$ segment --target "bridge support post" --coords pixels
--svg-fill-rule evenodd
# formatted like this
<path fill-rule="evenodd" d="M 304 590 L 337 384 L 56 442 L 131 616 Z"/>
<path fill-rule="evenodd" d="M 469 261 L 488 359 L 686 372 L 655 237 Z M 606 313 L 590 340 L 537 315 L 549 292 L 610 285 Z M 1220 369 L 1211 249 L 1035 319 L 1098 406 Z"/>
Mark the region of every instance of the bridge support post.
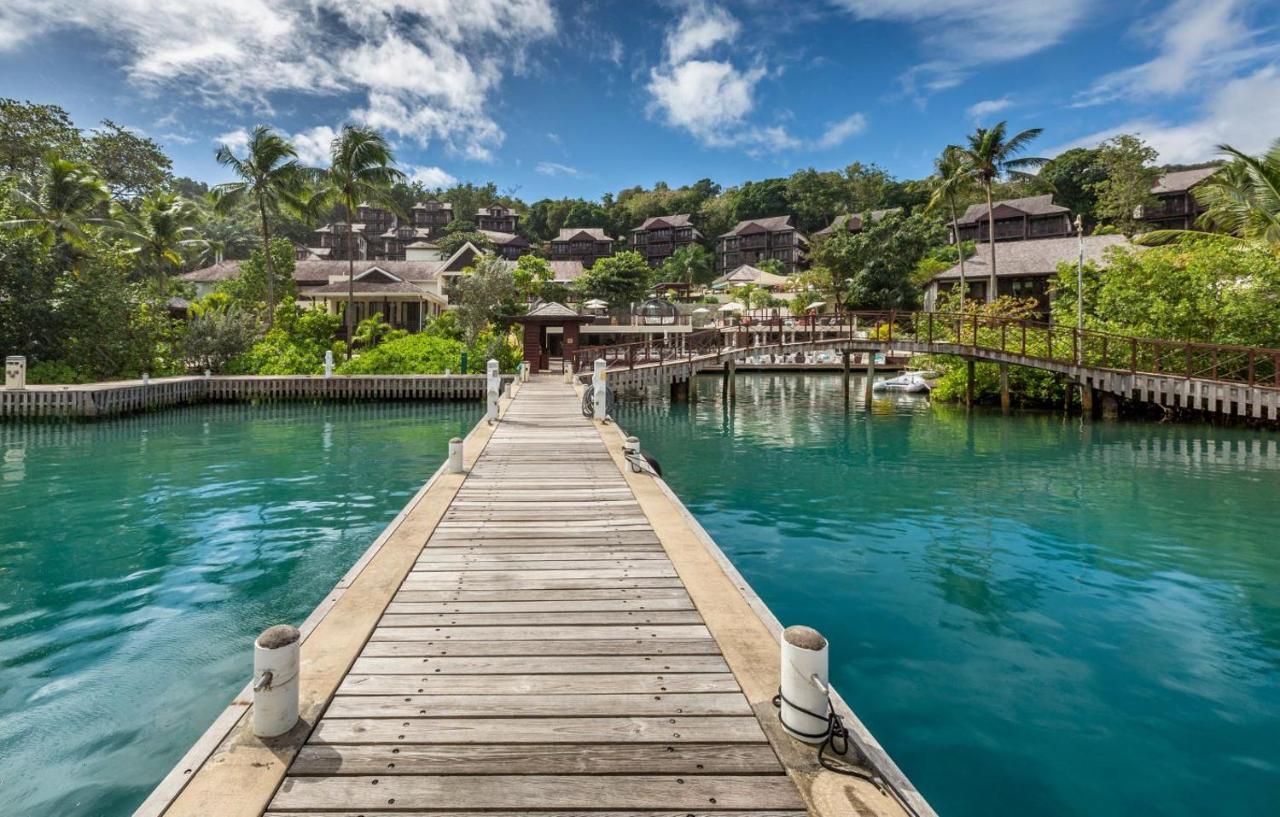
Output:
<path fill-rule="evenodd" d="M 687 403 L 689 398 L 689 380 L 682 381 L 678 379 L 673 379 L 670 384 L 670 399 L 672 403 Z"/>
<path fill-rule="evenodd" d="M 736 400 L 736 360 L 730 359 L 725 362 L 723 391 L 724 397 L 727 401 L 732 401 Z"/>
<path fill-rule="evenodd" d="M 868 351 L 866 354 L 866 366 L 865 399 L 869 407 L 872 400 L 873 394 L 873 386 L 875 370 L 875 356 L 874 352 Z"/>
<path fill-rule="evenodd" d="M 843 396 L 846 403 L 849 401 L 850 396 L 851 354 L 847 349 L 842 352 L 842 361 L 843 365 L 842 374 L 842 378 Z"/>
<path fill-rule="evenodd" d="M 1092 419 L 1094 412 L 1094 388 L 1086 383 L 1080 384 L 1080 395 L 1082 415 L 1086 420 Z"/>
<path fill-rule="evenodd" d="M 1101 413 L 1102 420 L 1113 420 L 1118 419 L 1119 413 L 1119 404 L 1116 396 L 1108 393 L 1104 393 L 1100 394 Z"/>
<path fill-rule="evenodd" d="M 966 359 L 966 379 L 965 402 L 966 407 L 972 407 L 974 398 L 975 372 L 975 361 L 972 359 Z"/>
<path fill-rule="evenodd" d="M 1002 413 L 1009 414 L 1011 407 L 1011 397 L 1009 388 L 1008 369 L 1008 364 L 1002 362 L 999 366 L 1000 390 L 1000 401 Z"/>

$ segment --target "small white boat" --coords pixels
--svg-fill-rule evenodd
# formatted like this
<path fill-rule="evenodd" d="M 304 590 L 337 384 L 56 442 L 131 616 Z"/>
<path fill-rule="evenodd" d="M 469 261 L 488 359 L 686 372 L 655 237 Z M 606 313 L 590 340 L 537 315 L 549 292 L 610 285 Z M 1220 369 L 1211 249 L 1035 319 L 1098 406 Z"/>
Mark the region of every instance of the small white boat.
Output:
<path fill-rule="evenodd" d="M 928 392 L 931 388 L 925 377 L 925 372 L 907 372 L 892 378 L 876 381 L 872 385 L 873 391 L 895 391 L 909 393 L 917 393 Z"/>

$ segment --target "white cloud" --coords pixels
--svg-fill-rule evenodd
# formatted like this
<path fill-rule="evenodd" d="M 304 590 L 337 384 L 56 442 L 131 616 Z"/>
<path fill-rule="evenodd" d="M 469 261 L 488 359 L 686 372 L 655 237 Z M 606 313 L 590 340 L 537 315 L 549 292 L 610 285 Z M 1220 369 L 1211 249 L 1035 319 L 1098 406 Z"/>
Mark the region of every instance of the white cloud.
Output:
<path fill-rule="evenodd" d="M 457 183 L 458 179 L 438 166 L 409 166 L 407 170 L 409 181 L 419 183 L 430 189 L 444 188 L 449 187 Z"/>
<path fill-rule="evenodd" d="M 741 30 L 740 22 L 722 7 L 705 2 L 695 2 L 687 8 L 674 29 L 669 32 L 666 38 L 666 46 L 669 63 L 676 64 L 706 53 L 720 43 L 732 41 Z"/>
<path fill-rule="evenodd" d="M 820 149 L 831 149 L 839 146 L 852 137 L 865 131 L 867 126 L 866 117 L 860 113 L 854 113 L 842 120 L 829 124 L 819 139 L 815 141 L 815 146 Z"/>
<path fill-rule="evenodd" d="M 86 30 L 103 38 L 133 84 L 178 101 L 192 98 L 205 104 L 270 113 L 279 93 L 289 92 L 326 97 L 360 94 L 365 101 L 349 113 L 353 118 L 424 145 L 437 140 L 455 152 L 473 158 L 488 158 L 505 136 L 488 110 L 492 95 L 507 75 L 524 70 L 531 45 L 554 36 L 559 22 L 549 0 L 213 0 L 183 4 L 179 14 L 168 0 L 43 0 L 39 3 L 0 2 L 0 51 L 16 49 L 66 30 Z"/>
<path fill-rule="evenodd" d="M 535 168 L 536 172 L 542 175 L 551 176 L 565 176 L 579 178 L 586 176 L 583 172 L 577 168 L 560 163 L 554 162 L 544 161 L 538 163 Z"/>
<path fill-rule="evenodd" d="M 1155 119 L 1134 120 L 1085 136 L 1059 148 L 1057 152 L 1073 147 L 1090 147 L 1119 133 L 1138 133 L 1157 150 L 1163 163 L 1193 163 L 1215 158 L 1218 144 L 1229 144 L 1248 153 L 1258 154 L 1267 149 L 1280 132 L 1280 107 L 1270 102 L 1280 98 L 1280 67 L 1272 65 L 1247 76 L 1228 81 L 1214 91 L 1196 118 L 1179 124 Z"/>
<path fill-rule="evenodd" d="M 1013 103 L 1009 96 L 1005 96 L 998 99 L 982 100 L 970 106 L 966 109 L 966 113 L 969 118 L 976 120 L 983 120 L 1010 107 Z"/>
<path fill-rule="evenodd" d="M 652 69 L 648 88 L 653 99 L 653 105 L 669 125 L 687 130 L 706 145 L 721 146 L 734 143 L 739 129 L 755 106 L 754 89 L 766 72 L 762 66 L 743 70 L 726 61 L 690 60 L 677 65 Z"/>
<path fill-rule="evenodd" d="M 326 167 L 331 161 L 331 144 L 337 136 L 335 129 L 329 126 L 317 126 L 295 134 L 290 138 L 298 154 L 298 159 L 302 164 L 314 167 Z"/>
<path fill-rule="evenodd" d="M 935 55 L 931 60 L 913 67 L 901 79 L 909 92 L 935 92 L 956 86 L 977 66 L 1023 58 L 1056 44 L 1088 17 L 1098 0 L 1070 0 L 1049 4 L 1042 0 L 989 0 L 977 3 L 967 0 L 831 0 L 834 4 L 860 19 L 899 22 L 911 25 L 920 37 L 923 52 Z"/>
<path fill-rule="evenodd" d="M 1168 96 L 1183 93 L 1199 85 L 1223 79 L 1243 67 L 1275 52 L 1276 47 L 1257 44 L 1255 33 L 1243 21 L 1247 0 L 1179 0 L 1147 22 L 1140 34 L 1158 43 L 1158 54 L 1147 62 L 1103 76 L 1077 98 L 1077 106 L 1100 104 L 1120 99 L 1141 99 L 1151 96 Z"/>
<path fill-rule="evenodd" d="M 245 128 L 240 128 L 217 136 L 213 140 L 216 145 L 228 147 L 234 153 L 241 153 L 248 145 L 251 136 Z"/>

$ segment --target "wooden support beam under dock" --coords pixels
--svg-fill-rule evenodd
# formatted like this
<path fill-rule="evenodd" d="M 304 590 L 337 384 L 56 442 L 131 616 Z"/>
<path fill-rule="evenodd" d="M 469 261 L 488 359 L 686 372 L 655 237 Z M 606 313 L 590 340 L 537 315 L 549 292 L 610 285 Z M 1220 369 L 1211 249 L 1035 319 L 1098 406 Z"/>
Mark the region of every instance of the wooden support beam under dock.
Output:
<path fill-rule="evenodd" d="M 402 571 L 394 593 L 370 595 L 382 612 L 339 673 L 311 669 L 326 646 L 315 637 L 304 642 L 303 689 L 330 684 L 325 707 L 278 745 L 254 752 L 254 738 L 241 735 L 241 750 L 216 752 L 162 813 L 170 817 L 207 814 L 281 817 L 432 812 L 458 817 L 529 814 L 560 815 L 778 817 L 909 814 L 896 797 L 865 781 L 821 770 L 813 748 L 784 735 L 771 701 L 778 684 L 778 643 L 741 578 L 703 544 L 705 535 L 661 481 L 629 470 L 618 429 L 583 418 L 575 388 L 547 375 L 521 385 L 496 426 L 482 431 L 481 450 L 466 474 L 441 482 L 438 494 L 423 497 L 425 516 L 404 519 L 420 544 L 409 560 L 401 548 L 387 569 Z M 933 813 L 893 767 L 888 778 L 920 815 Z M 349 648 L 352 634 L 334 644 L 340 654 Z"/>

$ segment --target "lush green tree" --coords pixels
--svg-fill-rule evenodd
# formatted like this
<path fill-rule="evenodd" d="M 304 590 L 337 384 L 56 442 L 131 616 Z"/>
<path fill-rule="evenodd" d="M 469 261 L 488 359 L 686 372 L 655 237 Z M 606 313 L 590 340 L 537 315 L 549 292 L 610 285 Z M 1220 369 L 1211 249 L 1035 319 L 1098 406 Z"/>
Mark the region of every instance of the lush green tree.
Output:
<path fill-rule="evenodd" d="M 435 241 L 439 250 L 445 258 L 452 256 L 457 250 L 470 243 L 483 253 L 491 253 L 496 249 L 496 245 L 488 237 L 481 233 L 473 231 L 449 231 Z"/>
<path fill-rule="evenodd" d="M 233 305 L 223 307 L 194 310 L 182 336 L 181 349 L 186 368 L 191 371 L 198 372 L 207 370 L 213 373 L 223 373 L 235 359 L 247 353 L 256 342 L 258 330 L 258 322 L 254 313 L 243 310 Z"/>
<path fill-rule="evenodd" d="M 223 294 L 242 310 L 258 312 L 265 308 L 269 291 L 281 297 L 282 303 L 292 303 L 296 293 L 296 285 L 292 276 L 296 263 L 293 246 L 286 238 L 274 237 L 270 244 L 271 258 L 265 259 L 261 248 L 255 248 L 247 259 L 239 265 L 239 274 L 218 284 L 216 292 Z"/>
<path fill-rule="evenodd" d="M 381 312 L 377 312 L 362 320 L 357 326 L 354 339 L 355 346 L 363 350 L 368 350 L 384 342 L 395 340 L 408 334 L 405 330 L 394 329 L 385 319 Z"/>
<path fill-rule="evenodd" d="M 1107 170 L 1099 161 L 1099 150 L 1095 148 L 1072 148 L 1047 161 L 1038 173 L 1038 177 L 1053 191 L 1055 203 L 1068 208 L 1083 219 L 1087 227 L 1091 227 L 1097 221 L 1096 208 L 1098 197 L 1098 185 L 1107 180 Z"/>
<path fill-rule="evenodd" d="M 1268 247 L 1275 253 L 1280 253 L 1280 139 L 1277 139 L 1262 157 L 1254 157 L 1228 145 L 1218 148 L 1233 160 L 1193 190 L 1197 200 L 1207 208 L 1201 224 L 1246 242 L 1255 242 Z"/>
<path fill-rule="evenodd" d="M 1137 232 L 1143 224 L 1136 215 L 1141 208 L 1156 203 L 1151 190 L 1159 176 L 1159 171 L 1152 165 L 1159 154 L 1135 135 L 1123 134 L 1104 141 L 1097 151 L 1097 163 L 1106 177 L 1091 186 L 1097 197 L 1096 216 L 1108 222 L 1127 235 Z"/>
<path fill-rule="evenodd" d="M 60 312 L 56 308 L 54 297 L 56 283 L 61 272 L 51 248 L 32 232 L 0 231 L 0 349 L 9 354 L 24 354 L 32 365 L 58 356 L 60 339 L 63 335 Z M 4 208 L 0 204 L 0 218 Z"/>
<path fill-rule="evenodd" d="M 517 309 L 516 303 L 518 296 L 515 278 L 508 264 L 494 255 L 482 255 L 471 267 L 467 267 L 457 281 L 458 303 L 456 308 L 457 322 L 466 344 L 474 344 L 479 336 L 504 314 L 514 314 Z"/>
<path fill-rule="evenodd" d="M 403 173 L 391 166 L 394 161 L 393 153 L 385 138 L 375 130 L 362 126 L 346 125 L 331 145 L 330 165 L 319 177 L 308 209 L 314 211 L 325 204 L 341 206 L 345 215 L 346 235 L 353 236 L 352 223 L 358 206 L 365 202 L 394 209 L 392 186 L 403 179 Z M 351 359 L 354 336 L 354 285 L 355 253 L 348 251 L 348 295 L 345 312 L 346 320 L 346 358 Z"/>
<path fill-rule="evenodd" d="M 729 191 L 725 196 L 731 200 L 733 221 L 737 221 L 789 214 L 790 208 L 787 193 L 787 184 L 785 179 L 775 178 L 758 181 L 749 181 L 734 190 Z"/>
<path fill-rule="evenodd" d="M 945 229 L 940 221 L 922 215 L 904 216 L 899 213 L 890 213 L 878 221 L 868 221 L 862 232 L 856 234 L 840 233 L 817 245 L 811 259 L 815 267 L 824 270 L 838 299 L 854 309 L 908 309 L 916 306 L 919 290 L 912 277 L 919 262 L 931 248 L 945 241 Z"/>
<path fill-rule="evenodd" d="M 652 283 L 653 271 L 644 258 L 634 251 L 624 251 L 611 256 L 599 259 L 576 282 L 579 292 L 587 298 L 601 298 L 611 305 L 620 307 L 643 299 Z"/>
<path fill-rule="evenodd" d="M 1043 132 L 1040 128 L 1028 129 L 1008 137 L 1006 122 L 1002 121 L 990 128 L 978 128 L 967 138 L 967 144 L 956 149 L 963 158 L 967 173 L 973 176 L 984 191 L 988 213 L 990 263 L 987 302 L 995 301 L 997 291 L 997 276 L 995 246 L 994 186 L 999 179 L 1007 177 L 1031 179 L 1026 169 L 1039 167 L 1046 163 L 1045 159 L 1021 156 L 1029 144 Z"/>
<path fill-rule="evenodd" d="M 1181 341 L 1280 347 L 1280 257 L 1261 243 L 1238 242 L 1225 237 L 1201 234 L 1199 240 L 1140 250 L 1110 249 L 1105 267 L 1088 263 L 1084 271 L 1086 327 L 1124 334 Z M 1076 265 L 1064 263 L 1057 273 L 1054 304 L 1055 319 L 1074 324 Z"/>
<path fill-rule="evenodd" d="M 554 278 L 554 273 L 550 266 L 549 262 L 542 258 L 532 255 L 524 255 L 517 261 L 512 274 L 516 289 L 522 299 L 526 302 L 531 302 L 542 297 L 547 286 Z"/>
<path fill-rule="evenodd" d="M 322 374 L 325 352 L 331 349 L 334 335 L 341 324 L 341 318 L 318 308 L 300 308 L 291 300 L 283 300 L 277 307 L 273 322 L 265 335 L 248 352 L 231 362 L 228 368 L 234 372 L 267 375 Z"/>
<path fill-rule="evenodd" d="M 40 175 L 47 164 L 46 156 L 50 154 L 71 158 L 79 153 L 82 142 L 79 130 L 75 128 L 65 110 L 56 105 L 43 105 L 0 97 L 0 168 L 4 173 L 25 178 Z"/>
<path fill-rule="evenodd" d="M 666 282 L 679 281 L 692 285 L 706 285 L 716 278 L 714 253 L 699 244 L 690 244 L 678 248 L 661 264 L 659 277 Z"/>
<path fill-rule="evenodd" d="M 271 219 L 278 216 L 282 209 L 300 207 L 306 184 L 306 173 L 298 161 L 294 146 L 266 125 L 257 125 L 251 133 L 245 157 L 237 157 L 227 145 L 220 146 L 216 154 L 217 162 L 231 170 L 239 180 L 215 186 L 212 193 L 219 208 L 226 213 L 245 202 L 250 202 L 257 212 L 265 261 L 269 266 L 273 257 L 268 249 L 271 241 Z M 268 268 L 266 300 L 268 326 L 276 314 L 275 277 Z"/>
<path fill-rule="evenodd" d="M 170 181 L 172 164 L 158 143 L 149 138 L 139 135 L 106 118 L 99 128 L 93 130 L 85 143 L 85 159 L 98 173 L 117 200 L 130 201 L 144 195 L 156 193 Z"/>
<path fill-rule="evenodd" d="M 495 203 L 504 204 L 503 199 L 499 195 L 497 185 L 492 182 L 481 185 L 467 182 L 454 185 L 442 191 L 439 196 L 440 200 L 451 203 L 455 219 L 473 222 L 478 211 Z M 511 205 L 519 202 L 507 200 Z"/>
<path fill-rule="evenodd" d="M 976 178 L 971 172 L 960 149 L 955 146 L 947 146 L 935 161 L 935 174 L 933 178 L 933 191 L 928 204 L 925 209 L 926 213 L 932 212 L 945 203 L 951 224 L 954 228 L 958 218 L 957 199 L 973 189 L 976 185 Z M 959 245 L 957 232 L 954 236 L 957 240 L 955 258 L 960 267 L 959 291 L 967 294 L 965 263 L 965 255 Z"/>
<path fill-rule="evenodd" d="M 802 232 L 809 233 L 825 227 L 839 213 L 844 212 L 849 205 L 849 186 L 841 173 L 832 171 L 821 172 L 808 168 L 794 173 L 786 179 L 785 187 L 790 213 L 794 215 L 797 228 Z"/>
<path fill-rule="evenodd" d="M 58 263 L 65 264 L 70 258 L 72 249 L 87 242 L 86 226 L 107 224 L 101 214 L 109 198 L 109 192 L 100 178 L 88 166 L 50 154 L 45 159 L 33 193 L 25 191 L 16 186 L 9 187 L 12 200 L 11 217 L 0 223 L 0 228 L 32 230 L 59 253 Z"/>
<path fill-rule="evenodd" d="M 151 276 L 161 294 L 167 294 L 170 275 L 181 270 L 188 256 L 205 245 L 194 227 L 199 213 L 191 202 L 170 192 L 156 192 L 143 197 L 134 210 L 118 204 L 113 207 L 114 223 L 109 231 L 112 236 L 125 242 L 136 259 L 141 273 Z"/>

